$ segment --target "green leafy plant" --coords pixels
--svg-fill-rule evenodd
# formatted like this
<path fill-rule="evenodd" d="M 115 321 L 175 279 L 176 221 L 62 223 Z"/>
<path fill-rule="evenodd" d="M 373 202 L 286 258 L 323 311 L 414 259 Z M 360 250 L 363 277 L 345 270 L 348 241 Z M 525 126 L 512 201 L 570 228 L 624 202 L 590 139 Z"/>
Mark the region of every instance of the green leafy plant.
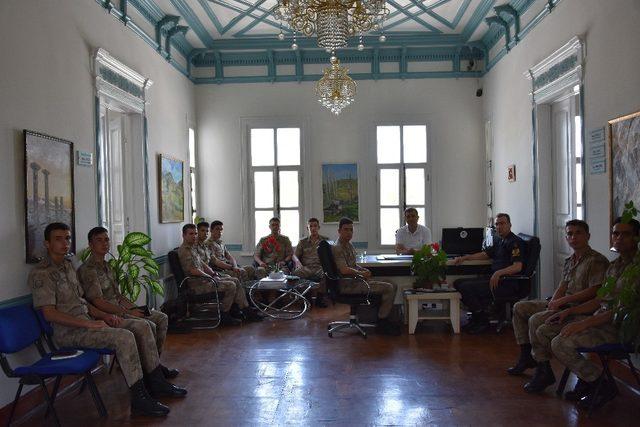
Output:
<path fill-rule="evenodd" d="M 619 327 L 620 339 L 622 343 L 631 343 L 636 353 L 640 352 L 640 251 L 637 251 L 633 260 L 625 269 L 620 278 L 621 286 L 617 287 L 617 280 L 613 277 L 608 277 L 603 285 L 598 291 L 598 297 L 605 301 L 614 314 L 614 323 Z M 622 217 L 622 222 L 627 223 L 632 219 L 638 215 L 638 211 L 631 200 L 626 204 Z"/>
<path fill-rule="evenodd" d="M 411 268 L 412 273 L 417 277 L 415 284 L 417 286 L 439 283 L 445 279 L 445 271 L 447 259 L 447 255 L 440 247 L 438 243 L 433 243 L 428 245 L 424 245 L 421 249 L 415 252 L 412 259 Z"/>
<path fill-rule="evenodd" d="M 143 287 L 147 287 L 151 293 L 155 294 L 164 295 L 164 290 L 162 286 L 156 279 L 159 274 L 159 266 L 155 260 L 153 252 L 145 247 L 151 242 L 151 238 L 143 232 L 131 232 L 126 235 L 123 243 L 117 246 L 117 256 L 111 252 L 112 258 L 107 261 L 112 269 L 118 283 L 122 295 L 132 301 L 136 301 Z M 92 253 L 88 247 L 81 254 L 81 258 L 84 262 Z"/>

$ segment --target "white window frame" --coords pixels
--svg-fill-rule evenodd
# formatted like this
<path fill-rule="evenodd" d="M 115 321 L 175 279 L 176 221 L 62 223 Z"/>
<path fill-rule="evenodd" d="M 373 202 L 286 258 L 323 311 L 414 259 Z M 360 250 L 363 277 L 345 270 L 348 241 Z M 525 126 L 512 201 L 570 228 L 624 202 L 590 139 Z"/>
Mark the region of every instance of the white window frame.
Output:
<path fill-rule="evenodd" d="M 395 245 L 384 245 L 381 243 L 380 216 L 380 209 L 386 207 L 393 207 L 391 206 L 381 206 L 380 195 L 380 173 L 381 169 L 400 169 L 400 186 L 399 203 L 400 227 L 404 226 L 404 209 L 414 206 L 406 205 L 405 168 L 418 168 L 423 167 L 425 171 L 425 215 L 424 222 L 425 226 L 429 228 L 434 236 L 432 225 L 433 221 L 431 203 L 432 188 L 431 165 L 433 163 L 431 146 L 433 145 L 433 140 L 431 132 L 431 126 L 429 122 L 425 120 L 401 120 L 378 121 L 374 124 L 371 142 L 373 163 L 375 170 L 375 221 L 373 225 L 375 229 L 374 235 L 376 239 L 375 244 L 377 248 L 387 250 L 395 247 Z M 403 163 L 403 126 L 426 126 L 427 150 L 427 163 Z M 378 164 L 377 153 L 377 128 L 380 126 L 399 126 L 401 142 L 400 149 L 400 163 L 394 163 Z"/>
<path fill-rule="evenodd" d="M 194 148 L 192 154 L 190 147 L 188 149 L 189 186 L 190 204 L 191 219 L 194 223 L 199 216 L 200 218 L 198 206 L 199 199 L 198 195 L 199 185 L 199 181 L 197 172 L 198 164 L 198 143 L 196 129 L 191 123 L 187 127 L 187 145 L 189 146 L 190 143 L 190 133 L 192 130 L 194 139 Z M 193 154 L 193 160 L 194 166 L 191 166 L 191 155 Z"/>
<path fill-rule="evenodd" d="M 311 167 L 308 154 L 308 138 L 307 134 L 308 120 L 300 117 L 282 117 L 268 118 L 257 117 L 259 118 L 240 118 L 241 125 L 242 141 L 241 150 L 242 166 L 241 170 L 243 195 L 242 200 L 243 235 L 242 244 L 242 255 L 251 255 L 257 243 L 255 239 L 254 192 L 252 175 L 254 171 L 274 171 L 274 196 L 277 202 L 279 195 L 279 190 L 277 186 L 277 171 L 294 170 L 299 171 L 299 235 L 304 236 L 304 226 L 311 210 L 312 199 L 306 195 L 311 195 Z M 250 133 L 253 128 L 274 128 L 274 149 L 277 138 L 276 128 L 300 128 L 300 166 L 251 166 L 251 140 Z M 274 150 L 274 161 L 277 161 L 277 152 Z M 274 208 L 274 216 L 277 216 L 277 204 Z M 294 246 L 298 242 L 292 242 Z"/>

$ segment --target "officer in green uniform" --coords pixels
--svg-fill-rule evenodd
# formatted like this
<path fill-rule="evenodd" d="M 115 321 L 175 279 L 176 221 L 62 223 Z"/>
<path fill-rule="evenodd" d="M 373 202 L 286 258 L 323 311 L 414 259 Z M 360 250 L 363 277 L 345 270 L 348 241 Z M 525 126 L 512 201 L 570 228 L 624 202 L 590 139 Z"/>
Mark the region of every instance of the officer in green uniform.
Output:
<path fill-rule="evenodd" d="M 212 256 L 212 263 L 223 272 L 239 279 L 243 282 L 255 279 L 255 268 L 252 266 L 239 266 L 233 255 L 229 252 L 221 238 L 223 231 L 223 223 L 218 220 L 214 220 L 210 226 L 210 236 L 205 243 Z"/>
<path fill-rule="evenodd" d="M 271 234 L 260 239 L 254 251 L 254 260 L 257 266 L 256 273 L 256 277 L 261 278 L 266 277 L 269 271 L 269 268 L 274 267 L 288 274 L 292 271 L 293 264 L 292 260 L 293 256 L 293 251 L 291 242 L 289 238 L 280 234 L 280 219 L 276 217 L 270 219 L 269 226 Z"/>
<path fill-rule="evenodd" d="M 298 242 L 293 258 L 295 269 L 292 275 L 306 279 L 318 281 L 319 285 L 316 296 L 315 305 L 318 307 L 328 307 L 324 296 L 326 293 L 326 285 L 323 279 L 323 270 L 317 252 L 319 243 L 324 240 L 328 240 L 328 238 L 319 234 L 320 225 L 318 218 L 309 218 L 307 225 L 309 235 Z"/>
<path fill-rule="evenodd" d="M 400 326 L 394 322 L 391 322 L 388 318 L 392 308 L 397 289 L 396 284 L 372 280 L 372 273 L 365 268 L 361 267 L 356 264 L 356 252 L 354 246 L 350 243 L 353 236 L 353 221 L 348 218 L 342 218 L 339 222 L 339 226 L 338 231 L 339 237 L 332 248 L 333 256 L 338 270 L 341 275 L 349 277 L 359 276 L 366 280 L 369 285 L 371 293 L 381 295 L 381 303 L 378 312 L 378 322 L 375 329 L 382 334 L 391 335 L 398 335 L 401 333 Z M 340 281 L 339 285 L 341 292 L 346 294 L 351 293 L 358 294 L 367 292 L 367 288 L 365 284 L 358 281 Z"/>
<path fill-rule="evenodd" d="M 601 364 L 584 357 L 576 350 L 581 347 L 594 347 L 602 344 L 617 343 L 620 339 L 617 328 L 613 323 L 613 312 L 607 301 L 597 297 L 578 306 L 568 308 L 547 319 L 548 324 L 558 323 L 563 324 L 568 317 L 574 315 L 586 315 L 584 319 L 568 323 L 562 327 L 560 333 L 551 340 L 551 348 L 554 356 L 579 378 L 578 384 L 568 397 L 572 400 L 581 399 L 579 405 L 588 408 L 592 402 L 594 407 L 598 407 L 615 397 L 618 389 L 604 377 L 596 397 L 595 392 L 595 385 L 603 373 Z M 640 238 L 640 223 L 634 219 L 623 224 L 622 218 L 617 218 L 614 223 L 611 235 L 613 248 L 620 256 L 611 263 L 605 275 L 616 279 L 616 292 L 619 292 L 624 283 L 621 277 L 623 272 L 633 261 L 637 255 Z M 548 371 L 547 378 L 541 378 L 540 381 L 551 381 Z M 544 334 L 544 330 L 538 329 L 538 335 Z M 634 284 L 640 287 L 640 282 Z"/>
<path fill-rule="evenodd" d="M 36 309 L 41 309 L 46 320 L 52 323 L 54 343 L 62 347 L 108 348 L 115 352 L 125 379 L 131 390 L 131 406 L 132 414 L 141 414 L 153 416 L 166 416 L 170 409 L 149 395 L 149 390 L 153 396 L 185 396 L 187 391 L 166 381 L 160 368 L 159 359 L 154 337 L 148 322 L 131 321 L 102 311 L 88 304 L 71 263 L 64 259 L 70 248 L 71 238 L 70 226 L 62 223 L 52 223 L 45 228 L 44 237 L 47 256 L 30 273 L 28 281 L 32 290 L 33 304 Z"/>
<path fill-rule="evenodd" d="M 78 270 L 77 275 L 88 301 L 99 310 L 124 318 L 136 321 L 148 322 L 155 337 L 158 354 L 161 354 L 166 337 L 168 326 L 168 317 L 160 311 L 152 310 L 148 316 L 134 304 L 120 293 L 118 285 L 111 268 L 105 259 L 110 249 L 110 242 L 108 230 L 102 227 L 95 227 L 88 232 L 88 241 L 91 254 Z M 164 366 L 160 365 L 165 378 L 175 378 L 180 372 L 175 369 L 170 369 Z"/>
<path fill-rule="evenodd" d="M 560 283 L 550 301 L 540 300 L 521 301 L 515 304 L 513 312 L 513 327 L 516 341 L 520 346 L 520 357 L 516 364 L 507 370 L 510 375 L 519 375 L 527 369 L 536 367 L 538 362 L 548 362 L 551 357 L 549 346 L 539 342 L 536 332 L 539 327 L 544 324 L 545 320 L 560 309 L 578 305 L 595 297 L 598 290 L 604 279 L 604 274 L 609 264 L 608 259 L 589 246 L 590 233 L 588 224 L 581 220 L 568 220 L 565 226 L 565 237 L 568 244 L 573 249 L 573 254 L 565 259 Z"/>

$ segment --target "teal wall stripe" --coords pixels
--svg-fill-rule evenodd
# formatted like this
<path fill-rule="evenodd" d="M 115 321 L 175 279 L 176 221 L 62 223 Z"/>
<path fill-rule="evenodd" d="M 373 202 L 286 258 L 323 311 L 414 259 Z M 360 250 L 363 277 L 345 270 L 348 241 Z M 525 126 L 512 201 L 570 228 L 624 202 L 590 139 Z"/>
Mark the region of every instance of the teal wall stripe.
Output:
<path fill-rule="evenodd" d="M 0 301 L 0 309 L 5 308 L 26 304 L 32 304 L 32 295 L 30 294 L 26 294 L 28 295 L 24 295 L 6 300 L 2 301 Z"/>
<path fill-rule="evenodd" d="M 367 249 L 368 247 L 368 242 L 364 241 L 364 242 L 357 241 L 353 241 L 352 244 L 355 248 L 360 249 Z"/>
<path fill-rule="evenodd" d="M 226 248 L 230 251 L 237 252 L 239 252 L 243 250 L 243 248 L 242 244 L 226 244 Z"/>

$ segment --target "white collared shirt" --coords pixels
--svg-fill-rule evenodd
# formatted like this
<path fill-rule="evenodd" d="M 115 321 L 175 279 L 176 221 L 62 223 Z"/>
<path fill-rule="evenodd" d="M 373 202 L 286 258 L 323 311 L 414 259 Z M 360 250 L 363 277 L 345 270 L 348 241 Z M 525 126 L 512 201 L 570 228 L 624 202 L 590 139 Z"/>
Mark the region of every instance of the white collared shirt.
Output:
<path fill-rule="evenodd" d="M 396 244 L 402 245 L 408 249 L 419 249 L 426 244 L 430 244 L 432 241 L 432 237 L 430 229 L 422 225 L 418 224 L 415 232 L 411 234 L 407 224 L 396 231 Z"/>

